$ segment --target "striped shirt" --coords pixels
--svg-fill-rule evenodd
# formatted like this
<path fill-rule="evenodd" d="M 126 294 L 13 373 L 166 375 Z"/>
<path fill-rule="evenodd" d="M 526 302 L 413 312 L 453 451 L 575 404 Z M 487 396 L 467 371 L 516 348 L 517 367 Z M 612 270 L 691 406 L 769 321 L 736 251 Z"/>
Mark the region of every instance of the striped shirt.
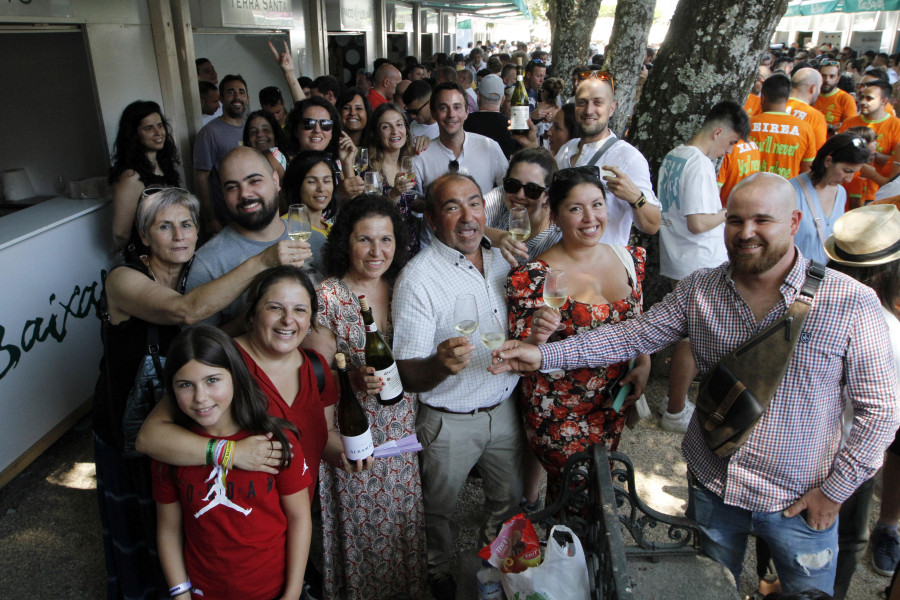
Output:
<path fill-rule="evenodd" d="M 812 488 L 821 487 L 824 494 L 835 502 L 843 502 L 861 484 L 874 475 L 882 462 L 882 455 L 897 429 L 895 402 L 897 383 L 887 330 L 875 292 L 854 280 L 829 269 L 818 291 L 783 380 L 764 415 L 744 445 L 729 458 L 719 458 L 705 444 L 697 417 L 692 418 L 681 448 L 690 470 L 707 488 L 724 498 L 725 503 L 753 511 L 770 512 L 784 509 Z M 641 317 L 541 347 L 544 369 L 602 365 L 621 361 L 643 352 L 653 353 L 688 335 L 697 366 L 702 374 L 739 345 L 780 318 L 799 294 L 809 262 L 797 251 L 797 260 L 780 288 L 782 298 L 758 325 L 732 280 L 729 262 L 714 269 L 700 269 L 680 282 L 674 291 Z M 843 383 L 854 409 L 852 436 L 841 450 L 840 418 L 844 403 L 840 390 Z"/>
<path fill-rule="evenodd" d="M 489 326 L 505 331 L 507 315 L 505 288 L 509 266 L 497 249 L 491 249 L 485 237 L 482 243 L 483 275 L 465 256 L 434 238 L 431 244 L 414 257 L 401 272 L 394 286 L 392 308 L 392 319 L 394 327 L 394 355 L 397 360 L 420 359 L 432 356 L 442 341 L 462 335 L 455 330 L 454 310 L 456 297 L 460 294 L 474 294 L 477 303 L 479 329 L 469 337 L 475 348 L 470 364 L 461 372 L 448 377 L 431 391 L 419 393 L 419 401 L 427 405 L 461 413 L 495 405 L 511 395 L 518 381 L 518 375 L 510 373 L 495 376 L 486 371 L 491 362 L 491 351 L 479 343 L 479 334 Z"/>
<path fill-rule="evenodd" d="M 483 196 L 485 205 L 486 225 L 495 229 L 508 230 L 509 220 L 509 210 L 505 202 L 505 192 L 502 186 L 492 189 Z M 528 260 L 532 261 L 562 239 L 562 233 L 556 224 L 551 222 L 548 227 L 530 239 L 524 242 L 528 250 Z"/>

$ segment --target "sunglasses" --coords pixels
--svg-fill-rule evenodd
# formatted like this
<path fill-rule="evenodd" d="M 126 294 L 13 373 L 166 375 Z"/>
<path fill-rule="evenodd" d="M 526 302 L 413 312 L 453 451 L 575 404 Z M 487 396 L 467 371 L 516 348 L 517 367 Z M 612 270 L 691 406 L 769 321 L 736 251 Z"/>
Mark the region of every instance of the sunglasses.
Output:
<path fill-rule="evenodd" d="M 424 105 L 416 109 L 408 108 L 407 108 L 406 112 L 410 117 L 414 117 L 418 115 L 421 110 L 426 106 Z"/>
<path fill-rule="evenodd" d="M 829 59 L 825 59 L 820 61 L 819 65 L 821 66 L 819 67 L 834 66 L 840 66 L 840 63 L 838 61 Z"/>
<path fill-rule="evenodd" d="M 510 194 L 517 194 L 520 189 L 524 188 L 524 194 L 528 199 L 536 200 L 540 198 L 547 188 L 534 183 L 525 183 L 525 184 L 514 178 L 507 177 L 503 179 L 503 187 L 505 191 Z"/>
<path fill-rule="evenodd" d="M 317 123 L 323 132 L 331 131 L 334 125 L 334 121 L 331 119 L 325 119 L 303 118 L 301 122 L 304 130 L 310 131 L 315 129 Z"/>
<path fill-rule="evenodd" d="M 584 81 L 592 77 L 596 78 L 602 81 L 607 81 L 615 92 L 615 85 L 614 80 L 611 74 L 604 70 L 583 70 L 578 73 L 578 81 Z"/>
<path fill-rule="evenodd" d="M 190 192 L 183 188 L 171 186 L 152 186 L 144 189 L 141 194 L 141 198 L 145 198 L 165 190 L 171 190 L 179 192 L 189 196 Z"/>

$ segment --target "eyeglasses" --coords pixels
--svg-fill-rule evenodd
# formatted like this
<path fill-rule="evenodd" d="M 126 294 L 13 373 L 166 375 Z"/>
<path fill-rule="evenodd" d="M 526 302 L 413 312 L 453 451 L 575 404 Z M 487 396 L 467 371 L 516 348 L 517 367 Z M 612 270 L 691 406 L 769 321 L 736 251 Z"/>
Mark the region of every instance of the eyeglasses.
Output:
<path fill-rule="evenodd" d="M 524 194 L 528 199 L 536 200 L 540 198 L 547 188 L 534 183 L 525 183 L 525 184 L 514 178 L 507 177 L 503 179 L 503 187 L 505 191 L 510 194 L 517 194 L 520 189 L 524 188 Z"/>
<path fill-rule="evenodd" d="M 320 128 L 324 133 L 332 130 L 334 123 L 333 119 L 325 119 L 303 118 L 301 122 L 304 130 L 310 131 L 315 129 L 316 125 L 318 124 Z"/>
<path fill-rule="evenodd" d="M 596 78 L 602 81 L 607 81 L 615 92 L 615 85 L 613 77 L 608 71 L 602 70 L 583 70 L 578 73 L 578 81 L 584 81 L 592 77 Z"/>
<path fill-rule="evenodd" d="M 460 168 L 460 165 L 458 161 L 454 159 L 454 160 L 449 161 L 448 166 L 448 171 L 451 173 L 458 173 Z"/>

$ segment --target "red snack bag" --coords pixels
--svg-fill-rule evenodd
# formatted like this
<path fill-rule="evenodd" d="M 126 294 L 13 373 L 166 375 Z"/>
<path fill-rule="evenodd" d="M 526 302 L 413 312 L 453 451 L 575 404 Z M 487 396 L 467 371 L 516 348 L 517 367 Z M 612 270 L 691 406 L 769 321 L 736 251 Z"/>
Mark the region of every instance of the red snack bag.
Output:
<path fill-rule="evenodd" d="M 478 555 L 503 572 L 519 573 L 530 567 L 538 566 L 541 561 L 540 545 L 534 528 L 531 522 L 521 513 L 508 520 L 504 525 L 495 540 L 479 551 Z"/>

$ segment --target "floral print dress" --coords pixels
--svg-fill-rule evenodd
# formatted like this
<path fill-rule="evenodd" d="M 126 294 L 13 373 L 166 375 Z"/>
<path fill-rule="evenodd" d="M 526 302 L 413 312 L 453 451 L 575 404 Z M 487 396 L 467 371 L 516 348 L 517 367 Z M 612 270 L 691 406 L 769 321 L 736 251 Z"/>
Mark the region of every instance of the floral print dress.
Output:
<path fill-rule="evenodd" d="M 320 463 L 319 473 L 323 536 L 324 595 L 326 599 L 383 600 L 396 597 L 423 598 L 427 555 L 424 534 L 424 513 L 418 457 L 414 452 L 391 457 L 376 459 L 372 470 L 349 474 L 324 461 Z M 357 297 L 340 279 L 329 277 L 317 287 L 319 307 L 317 323 L 335 333 L 338 351 L 349 358 L 348 368 L 358 369 L 364 366 L 365 330 Z M 368 415 L 373 441 L 376 446 L 414 433 L 417 409 L 415 396 L 407 393 L 402 401 L 390 406 L 382 406 L 375 397 L 358 392 L 357 396 Z M 390 327 L 381 334 L 391 344 L 392 332 Z M 334 423 L 338 427 L 336 405 Z"/>
<path fill-rule="evenodd" d="M 606 401 L 605 391 L 608 383 L 614 381 L 628 366 L 627 361 L 604 367 L 575 369 L 570 371 L 536 372 L 524 374 L 521 381 L 521 397 L 526 433 L 531 447 L 548 473 L 548 496 L 551 500 L 559 495 L 563 467 L 568 457 L 598 443 L 603 443 L 610 450 L 616 450 L 624 424 L 625 415 L 601 407 Z M 642 313 L 642 287 L 646 251 L 639 247 L 627 247 L 634 261 L 637 281 L 629 281 L 633 291 L 626 298 L 607 304 L 586 304 L 570 299 L 560 308 L 563 328 L 550 339 L 554 341 L 583 333 L 604 325 L 635 317 Z M 549 266 L 541 259 L 522 264 L 510 273 L 507 287 L 510 331 L 513 339 L 523 340 L 530 335 L 532 314 L 543 305 L 543 285 Z"/>

